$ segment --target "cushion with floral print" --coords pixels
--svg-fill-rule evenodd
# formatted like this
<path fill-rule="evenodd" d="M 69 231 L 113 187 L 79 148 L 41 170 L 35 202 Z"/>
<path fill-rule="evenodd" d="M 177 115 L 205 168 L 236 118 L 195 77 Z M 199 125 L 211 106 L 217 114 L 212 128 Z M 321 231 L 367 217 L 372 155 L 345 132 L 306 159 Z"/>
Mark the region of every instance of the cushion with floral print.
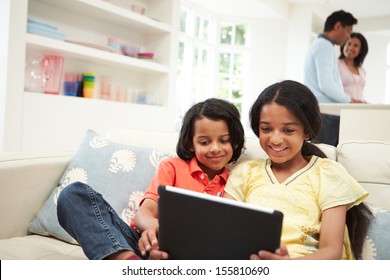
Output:
<path fill-rule="evenodd" d="M 102 195 L 110 204 L 128 225 L 138 209 L 139 203 L 143 196 L 145 190 L 149 185 L 150 181 L 156 172 L 159 162 L 166 158 L 174 156 L 172 151 L 158 150 L 152 148 L 136 147 L 121 144 L 111 141 L 91 130 L 88 130 L 82 142 L 71 160 L 58 184 L 37 215 L 30 226 L 29 231 L 32 233 L 47 236 L 53 236 L 64 241 L 75 244 L 77 243 L 59 224 L 57 217 L 57 199 L 62 190 L 72 183 L 78 181 L 86 183 Z"/>
<path fill-rule="evenodd" d="M 381 208 L 371 204 L 366 203 L 371 210 L 374 215 L 374 219 L 373 219 L 369 230 L 363 247 L 362 258 L 366 260 L 371 260 L 375 259 L 380 260 L 390 260 L 390 211 Z"/>

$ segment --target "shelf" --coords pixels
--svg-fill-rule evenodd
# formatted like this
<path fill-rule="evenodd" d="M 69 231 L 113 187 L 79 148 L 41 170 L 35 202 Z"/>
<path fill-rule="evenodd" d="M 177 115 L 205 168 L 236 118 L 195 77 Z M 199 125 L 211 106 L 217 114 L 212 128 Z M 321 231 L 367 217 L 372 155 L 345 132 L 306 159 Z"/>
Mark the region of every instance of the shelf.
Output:
<path fill-rule="evenodd" d="M 166 34 L 171 32 L 172 30 L 171 26 L 167 23 L 161 22 L 146 16 L 138 14 L 129 10 L 101 0 L 68 0 L 64 1 L 54 0 L 35 0 L 36 2 L 40 2 L 52 6 L 67 10 L 74 13 L 80 13 L 99 20 L 119 26 L 125 27 L 147 35 L 158 34 Z"/>
<path fill-rule="evenodd" d="M 102 63 L 111 66 L 123 68 L 129 70 L 135 70 L 144 73 L 156 73 L 167 74 L 169 71 L 168 67 L 152 61 L 148 61 L 130 57 L 119 54 L 71 43 L 46 37 L 34 34 L 26 33 L 26 38 L 27 48 L 30 50 L 34 50 L 40 52 L 46 52 L 51 54 L 60 55 L 66 58 L 70 58 L 89 61 L 89 62 Z"/>
<path fill-rule="evenodd" d="M 7 72 L 4 85 L 5 93 L 4 115 L 1 123 L 4 137 L 2 145 L 4 152 L 77 148 L 79 136 L 89 129 L 103 132 L 114 127 L 124 127 L 166 131 L 174 129 L 174 110 L 171 100 L 174 96 L 174 77 L 176 70 L 177 23 L 179 19 L 179 0 L 141 0 L 148 8 L 145 16 L 103 0 L 29 0 L 7 1 L 9 8 L 9 17 L 4 36 L 8 42 L 5 54 L 9 62 L 3 67 Z M 86 71 L 94 72 L 98 82 L 100 75 L 112 76 L 112 85 L 117 86 L 121 85 L 142 92 L 157 104 L 142 104 L 99 99 L 100 83 L 95 85 L 97 95 L 91 99 L 63 95 L 63 84 L 59 95 L 28 92 L 24 90 L 26 61 L 32 51 L 42 55 L 58 55 L 64 57 L 63 72 L 82 73 Z M 157 59 L 150 60 L 134 58 L 113 52 L 107 46 L 108 37 L 120 38 L 126 44 L 135 41 L 140 44 L 142 51 L 153 52 Z M 26 32 L 26 24 L 29 17 L 54 25 L 67 36 L 65 41 L 52 38 Z"/>
<path fill-rule="evenodd" d="M 101 106 L 107 110 L 107 104 L 110 104 L 110 106 L 116 106 L 115 111 L 119 108 L 129 109 L 133 110 L 135 108 L 143 108 L 149 110 L 167 110 L 166 106 L 148 104 L 144 104 L 131 102 L 120 102 L 111 100 L 107 100 L 96 98 L 87 98 L 74 96 L 70 96 L 53 94 L 42 93 L 40 92 L 24 91 L 24 98 L 30 100 L 36 99 L 38 103 L 46 104 L 50 104 L 55 107 L 63 105 L 66 107 L 77 106 L 81 106 L 82 109 L 84 105 L 85 106 L 91 106 L 91 108 L 96 108 L 96 106 Z"/>

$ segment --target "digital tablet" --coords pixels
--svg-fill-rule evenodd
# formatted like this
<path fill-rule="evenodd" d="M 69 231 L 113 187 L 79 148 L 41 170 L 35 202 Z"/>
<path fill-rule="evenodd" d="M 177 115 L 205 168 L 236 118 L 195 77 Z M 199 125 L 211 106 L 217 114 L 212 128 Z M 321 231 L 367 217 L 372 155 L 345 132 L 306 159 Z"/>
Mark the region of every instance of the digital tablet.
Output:
<path fill-rule="evenodd" d="M 189 260 L 244 260 L 249 258 L 251 254 L 263 249 L 274 252 L 280 245 L 283 216 L 282 212 L 228 199 L 169 186 L 159 186 L 158 191 L 159 196 L 158 205 L 159 235 L 158 233 L 160 250 L 168 252 L 170 259 Z"/>

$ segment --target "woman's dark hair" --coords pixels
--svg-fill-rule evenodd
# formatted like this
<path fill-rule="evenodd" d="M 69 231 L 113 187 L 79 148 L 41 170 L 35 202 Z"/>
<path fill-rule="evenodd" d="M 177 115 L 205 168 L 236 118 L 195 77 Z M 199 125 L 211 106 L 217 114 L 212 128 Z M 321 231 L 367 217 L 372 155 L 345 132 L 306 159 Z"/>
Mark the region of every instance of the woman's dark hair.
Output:
<path fill-rule="evenodd" d="M 274 102 L 279 105 L 286 107 L 288 111 L 299 119 L 303 126 L 305 134 L 309 134 L 310 140 L 314 140 L 319 133 L 321 126 L 321 118 L 319 106 L 316 98 L 308 88 L 302 84 L 291 80 L 286 80 L 279 83 L 276 83 L 268 87 L 260 94 L 250 110 L 250 121 L 251 127 L 256 136 L 259 137 L 260 114 L 262 110 L 263 106 Z M 323 158 L 327 156 L 315 145 L 309 142 L 305 141 L 301 149 L 302 155 L 307 156 L 316 155 Z"/>
<path fill-rule="evenodd" d="M 292 114 L 300 120 L 304 128 L 304 132 L 309 135 L 310 140 L 315 139 L 319 132 L 321 127 L 321 117 L 318 103 L 316 98 L 310 90 L 302 84 L 295 81 L 287 80 L 268 86 L 258 97 L 254 103 L 250 111 L 250 122 L 253 132 L 259 137 L 260 114 L 264 105 L 270 104 L 274 102 L 279 105 L 283 106 Z M 346 224 L 347 224 L 352 250 L 356 259 L 361 259 L 363 244 L 369 228 L 372 217 L 372 213 L 363 202 L 358 205 L 353 207 L 347 211 Z M 310 142 L 304 141 L 301 151 L 302 155 L 307 156 L 315 155 L 324 158 L 327 156 L 316 146 Z"/>
<path fill-rule="evenodd" d="M 343 10 L 339 10 L 334 12 L 330 15 L 327 18 L 325 22 L 324 28 L 324 32 L 331 31 L 334 27 L 337 22 L 340 22 L 343 27 L 350 26 L 357 24 L 358 20 L 350 13 Z"/>
<path fill-rule="evenodd" d="M 366 38 L 360 33 L 359 33 L 354 32 L 350 34 L 350 38 L 356 38 L 360 41 L 361 45 L 360 53 L 359 54 L 354 60 L 354 65 L 355 67 L 359 67 L 362 66 L 363 63 L 365 58 L 368 53 L 368 44 Z M 344 59 L 345 57 L 344 52 L 344 48 L 348 41 L 347 42 L 340 46 L 340 54 L 339 59 Z"/>
<path fill-rule="evenodd" d="M 244 149 L 245 138 L 244 131 L 240 118 L 240 114 L 237 108 L 231 103 L 221 99 L 211 98 L 201 102 L 200 102 L 192 106 L 186 113 L 183 119 L 178 141 L 176 148 L 176 152 L 179 157 L 184 160 L 189 161 L 195 156 L 195 152 L 191 151 L 193 146 L 194 127 L 195 121 L 205 118 L 215 121 L 223 120 L 228 125 L 230 140 L 233 150 L 233 155 L 229 162 L 229 163 L 233 163 L 237 161 L 241 155 Z"/>

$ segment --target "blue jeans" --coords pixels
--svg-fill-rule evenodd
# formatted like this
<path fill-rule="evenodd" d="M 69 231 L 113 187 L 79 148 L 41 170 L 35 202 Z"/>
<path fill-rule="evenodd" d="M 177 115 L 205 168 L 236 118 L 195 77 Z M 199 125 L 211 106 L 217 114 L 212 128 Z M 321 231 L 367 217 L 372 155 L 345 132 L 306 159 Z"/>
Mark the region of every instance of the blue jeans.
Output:
<path fill-rule="evenodd" d="M 325 114 L 321 114 L 322 120 L 322 126 L 319 134 L 315 140 L 314 142 L 319 143 L 323 143 L 335 146 L 339 145 L 338 144 L 339 137 L 340 117 L 338 116 Z"/>
<path fill-rule="evenodd" d="M 142 257 L 138 248 L 138 242 L 140 235 L 138 232 L 125 223 L 103 197 L 89 186 L 80 182 L 75 182 L 64 188 L 59 196 L 57 204 L 57 214 L 60 225 L 80 244 L 86 256 L 90 259 L 103 259 L 112 254 L 120 251 L 127 250 L 134 251 L 138 256 Z"/>

